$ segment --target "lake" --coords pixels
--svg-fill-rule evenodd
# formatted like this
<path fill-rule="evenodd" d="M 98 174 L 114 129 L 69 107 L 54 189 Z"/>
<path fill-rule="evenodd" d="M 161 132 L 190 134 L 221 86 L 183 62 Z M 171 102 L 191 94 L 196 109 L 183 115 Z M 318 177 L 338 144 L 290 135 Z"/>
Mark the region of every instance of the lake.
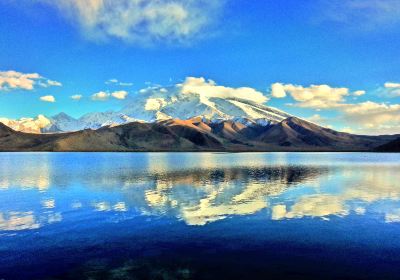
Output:
<path fill-rule="evenodd" d="M 0 153 L 0 279 L 400 279 L 400 154 L 354 153 Z"/>

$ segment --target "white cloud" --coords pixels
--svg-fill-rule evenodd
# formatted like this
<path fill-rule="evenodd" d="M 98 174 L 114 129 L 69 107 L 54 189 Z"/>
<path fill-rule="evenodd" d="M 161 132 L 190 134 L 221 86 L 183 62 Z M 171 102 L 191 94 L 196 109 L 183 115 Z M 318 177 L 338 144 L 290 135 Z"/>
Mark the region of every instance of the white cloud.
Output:
<path fill-rule="evenodd" d="M 290 94 L 293 99 L 298 102 L 294 106 L 302 107 L 318 109 L 329 108 L 333 108 L 337 107 L 342 106 L 342 102 L 344 102 L 344 98 L 349 95 L 349 88 L 334 88 L 327 85 L 310 85 L 309 87 L 305 87 L 298 85 L 288 84 L 274 83 L 271 88 L 271 94 L 275 97 L 282 98 L 286 96 L 286 93 Z"/>
<path fill-rule="evenodd" d="M 117 99 L 123 100 L 124 99 L 127 97 L 128 93 L 127 91 L 116 91 L 112 93 L 111 96 Z"/>
<path fill-rule="evenodd" d="M 110 96 L 110 94 L 106 92 L 102 91 L 98 92 L 92 95 L 92 100 L 97 101 L 103 101 L 108 100 L 108 99 Z"/>
<path fill-rule="evenodd" d="M 331 0 L 329 1 L 323 1 L 324 5 L 319 8 L 322 21 L 332 21 L 343 24 L 344 27 L 363 31 L 380 31 L 400 25 L 400 1 L 396 0 Z"/>
<path fill-rule="evenodd" d="M 386 82 L 384 85 L 385 88 L 387 88 L 391 89 L 396 88 L 396 89 L 400 88 L 400 83 Z"/>
<path fill-rule="evenodd" d="M 326 118 L 323 117 L 319 114 L 315 114 L 310 117 L 306 118 L 305 119 L 307 120 L 314 123 L 322 125 L 320 124 L 323 124 L 325 121 L 326 123 Z"/>
<path fill-rule="evenodd" d="M 56 81 L 46 79 L 37 73 L 23 73 L 12 70 L 7 71 L 0 71 L 0 90 L 15 90 L 19 89 L 26 90 L 33 90 L 36 85 L 43 87 L 54 86 L 61 86 L 61 83 Z"/>
<path fill-rule="evenodd" d="M 47 84 L 50 86 L 62 86 L 62 83 L 61 83 L 57 81 L 51 80 L 47 80 Z"/>
<path fill-rule="evenodd" d="M 19 131 L 31 133 L 40 133 L 42 128 L 44 128 L 50 125 L 52 123 L 49 119 L 42 115 L 39 115 L 35 118 L 22 118 L 15 120 L 4 118 L 0 118 L 0 122 L 8 126 L 17 131 Z"/>
<path fill-rule="evenodd" d="M 274 98 L 282 98 L 286 97 L 286 93 L 284 85 L 280 83 L 273 83 L 271 87 L 271 93 Z"/>
<path fill-rule="evenodd" d="M 400 83 L 388 82 L 387 81 L 384 85 L 384 91 L 389 94 L 390 97 L 395 97 L 400 96 Z"/>
<path fill-rule="evenodd" d="M 222 10 L 225 0 L 149 0 L 60 0 L 56 1 L 50 0 L 40 0 L 40 1 L 57 7 L 61 14 L 65 16 L 80 27 L 82 31 L 89 39 L 100 40 L 115 38 L 129 42 L 141 44 L 147 44 L 157 42 L 184 42 L 209 33 L 207 29 L 214 21 Z"/>
<path fill-rule="evenodd" d="M 325 109 L 335 110 L 337 114 L 336 118 L 342 122 L 342 126 L 341 131 L 362 134 L 391 134 L 400 133 L 400 104 L 394 104 L 380 103 L 369 101 L 358 103 L 350 103 L 346 102 L 346 98 L 352 96 L 360 96 L 367 93 L 363 90 L 359 90 L 352 92 L 347 88 L 334 88 L 327 85 L 313 85 L 306 87 L 299 85 L 275 83 L 271 85 L 271 95 L 276 98 L 283 98 L 288 95 L 297 102 L 289 105 L 320 110 Z M 316 114 L 307 119 L 318 124 L 327 126 L 329 120 L 320 114 Z M 393 93 L 400 88 L 400 83 L 386 82 L 383 87 Z"/>
<path fill-rule="evenodd" d="M 376 135 L 383 134 L 393 134 L 400 133 L 400 104 L 394 104 L 378 103 L 370 101 L 352 104 L 343 103 L 340 107 L 335 108 L 338 114 L 336 119 L 347 126 L 337 130 L 350 133 L 365 134 L 372 134 Z M 321 124 L 326 124 L 329 120 L 317 114 L 309 118 L 310 121 Z"/>
<path fill-rule="evenodd" d="M 400 133 L 400 104 L 392 104 L 378 103 L 370 101 L 357 104 L 348 104 L 344 107 L 342 109 L 344 116 L 345 121 L 350 123 L 357 124 L 359 130 L 364 131 L 372 132 L 373 134 L 388 133 L 386 132 L 396 133 Z"/>
<path fill-rule="evenodd" d="M 41 101 L 54 103 L 56 101 L 54 96 L 50 95 L 48 95 L 40 97 L 40 99 Z"/>
<path fill-rule="evenodd" d="M 122 82 L 116 79 L 109 79 L 109 80 L 105 82 L 105 84 L 110 85 L 125 86 L 132 86 L 133 84 L 134 83 L 126 82 Z"/>
<path fill-rule="evenodd" d="M 123 91 L 116 91 L 111 93 L 103 91 L 101 91 L 96 93 L 91 96 L 92 100 L 97 101 L 105 101 L 109 99 L 111 97 L 121 100 L 125 99 L 127 97 L 128 93 L 129 92 Z"/>
<path fill-rule="evenodd" d="M 353 94 L 353 95 L 357 96 L 361 96 L 367 93 L 366 92 L 365 90 L 356 90 L 358 91 L 354 91 Z"/>
<path fill-rule="evenodd" d="M 77 101 L 81 100 L 83 96 L 79 94 L 75 94 L 77 95 L 72 95 L 71 98 L 72 99 L 76 101 Z"/>
<path fill-rule="evenodd" d="M 0 90 L 11 89 L 18 89 L 31 90 L 34 88 L 35 80 L 37 80 L 41 78 L 40 74 L 34 73 L 26 73 L 26 74 L 14 71 L 10 70 L 12 71 L 6 71 L 0 72 Z"/>
<path fill-rule="evenodd" d="M 160 109 L 168 103 L 162 98 L 150 98 L 146 100 L 145 109 L 146 110 L 150 111 L 154 110 L 155 111 Z"/>
<path fill-rule="evenodd" d="M 268 99 L 264 94 L 252 88 L 248 87 L 230 88 L 232 87 L 218 86 L 213 80 L 205 80 L 205 78 L 187 77 L 183 83 L 176 86 L 180 89 L 180 93 L 185 94 L 196 94 L 201 97 L 205 97 L 212 98 L 210 97 L 227 98 L 235 98 L 249 100 L 258 103 L 265 103 Z"/>

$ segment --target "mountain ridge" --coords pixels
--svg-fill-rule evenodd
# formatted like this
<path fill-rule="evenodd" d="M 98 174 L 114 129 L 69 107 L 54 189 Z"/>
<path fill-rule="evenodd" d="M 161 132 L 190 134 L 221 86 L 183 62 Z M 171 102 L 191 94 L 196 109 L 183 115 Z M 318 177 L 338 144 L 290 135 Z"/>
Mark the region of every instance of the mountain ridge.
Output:
<path fill-rule="evenodd" d="M 87 113 L 78 118 L 74 118 L 63 112 L 57 114 L 51 117 L 46 117 L 41 115 L 36 118 L 25 118 L 18 120 L 0 119 L 0 121 L 10 126 L 14 129 L 27 132 L 48 133 L 78 131 L 88 128 L 97 129 L 104 126 L 113 125 L 120 125 L 136 121 L 153 123 L 158 121 L 170 119 L 183 119 L 185 120 L 200 117 L 214 121 L 246 119 L 266 124 L 279 122 L 291 115 L 278 109 L 246 99 L 235 97 L 210 97 L 197 94 L 184 94 L 174 89 L 167 90 L 163 88 L 152 88 L 150 92 L 136 95 L 132 100 L 127 101 L 127 105 L 120 110 L 116 111 L 98 112 Z M 29 126 L 25 125 L 27 121 L 29 119 Z"/>
<path fill-rule="evenodd" d="M 290 117 L 278 122 L 266 126 L 255 123 L 251 126 L 232 120 L 224 120 L 217 122 L 198 117 L 189 120 L 171 119 L 150 123 L 142 122 L 135 122 L 114 126 L 103 126 L 96 130 L 88 129 L 73 132 L 38 134 L 18 132 L 0 123 L 0 151 L 228 151 L 232 152 L 251 151 L 373 151 L 378 147 L 383 145 L 400 137 L 400 135 L 372 136 L 355 135 L 331 130 L 295 117 Z"/>

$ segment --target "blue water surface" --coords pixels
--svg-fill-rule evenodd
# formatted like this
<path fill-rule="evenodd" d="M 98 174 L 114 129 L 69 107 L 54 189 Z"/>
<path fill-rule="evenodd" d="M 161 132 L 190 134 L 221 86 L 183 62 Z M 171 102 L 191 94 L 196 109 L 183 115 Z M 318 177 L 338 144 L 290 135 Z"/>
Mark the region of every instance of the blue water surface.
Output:
<path fill-rule="evenodd" d="M 0 153 L 0 279 L 400 279 L 400 154 L 354 153 Z"/>

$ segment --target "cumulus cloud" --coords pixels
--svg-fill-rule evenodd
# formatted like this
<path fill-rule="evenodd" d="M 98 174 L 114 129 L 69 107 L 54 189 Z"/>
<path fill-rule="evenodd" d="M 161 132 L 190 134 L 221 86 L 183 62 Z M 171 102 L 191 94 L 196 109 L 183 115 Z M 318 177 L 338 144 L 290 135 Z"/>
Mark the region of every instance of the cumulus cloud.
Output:
<path fill-rule="evenodd" d="M 40 75 L 36 73 L 28 73 L 26 74 L 14 71 L 2 71 L 4 72 L 0 72 L 0 88 L 1 90 L 8 89 L 18 89 L 31 90 L 34 88 L 35 80 L 39 79 Z"/>
<path fill-rule="evenodd" d="M 72 99 L 76 101 L 77 101 L 81 100 L 83 96 L 80 94 L 75 94 L 77 95 L 72 95 L 71 98 Z"/>
<path fill-rule="evenodd" d="M 201 97 L 205 97 L 212 98 L 210 97 L 227 98 L 234 98 L 243 99 L 251 101 L 258 103 L 265 103 L 269 99 L 262 93 L 252 88 L 248 87 L 242 87 L 236 88 L 221 86 L 217 85 L 213 80 L 207 80 L 202 77 L 198 78 L 194 77 L 187 77 L 183 83 L 177 85 L 177 86 L 182 94 L 196 94 Z"/>
<path fill-rule="evenodd" d="M 361 90 L 356 90 L 358 91 L 354 91 L 353 94 L 353 95 L 357 96 L 361 96 L 367 93 L 365 92 L 367 91 Z"/>
<path fill-rule="evenodd" d="M 61 86 L 61 83 L 56 81 L 46 79 L 37 73 L 23 73 L 11 70 L 7 71 L 0 71 L 0 90 L 15 90 L 19 89 L 26 90 L 33 90 L 36 85 L 43 87 L 54 86 Z"/>
<path fill-rule="evenodd" d="M 271 93 L 274 98 L 283 98 L 287 96 L 286 93 L 284 85 L 280 83 L 273 83 L 271 87 Z"/>
<path fill-rule="evenodd" d="M 284 98 L 290 95 L 297 103 L 292 105 L 305 108 L 322 109 L 330 109 L 345 106 L 345 98 L 350 95 L 359 96 L 364 95 L 366 92 L 363 90 L 359 90 L 352 92 L 347 88 L 343 87 L 338 88 L 332 87 L 328 85 L 311 85 L 308 87 L 306 87 L 299 85 L 277 83 L 271 84 L 271 96 L 275 98 Z"/>
<path fill-rule="evenodd" d="M 157 42 L 184 42 L 208 33 L 208 28 L 218 16 L 222 9 L 225 0 L 122 0 L 118 1 L 110 0 L 61 0 L 57 1 L 49 0 L 38 0 L 40 1 L 59 8 L 60 13 L 79 26 L 84 34 L 90 39 L 103 40 L 114 38 L 133 43 L 146 44 Z"/>
<path fill-rule="evenodd" d="M 360 126 L 359 129 L 361 131 L 366 131 L 370 133 L 376 134 L 387 133 L 400 133 L 400 104 L 392 104 L 378 103 L 370 101 L 356 104 L 348 104 L 344 107 L 342 109 L 344 116 L 345 121 Z"/>
<path fill-rule="evenodd" d="M 97 101 L 103 101 L 108 100 L 108 99 L 110 96 L 110 94 L 106 92 L 102 91 L 98 92 L 92 95 L 92 100 Z"/>
<path fill-rule="evenodd" d="M 320 109 L 327 108 L 335 108 L 341 106 L 344 101 L 344 98 L 349 95 L 349 88 L 334 88 L 327 85 L 311 85 L 308 87 L 304 87 L 300 85 L 286 84 L 276 83 L 271 86 L 271 95 L 274 97 L 281 98 L 286 97 L 286 94 L 290 94 L 290 95 L 297 103 L 293 105 L 300 107 Z"/>
<path fill-rule="evenodd" d="M 54 96 L 50 95 L 48 95 L 40 97 L 40 99 L 41 101 L 54 103 L 56 101 Z"/>
<path fill-rule="evenodd" d="M 115 91 L 111 93 L 103 91 L 101 91 L 96 93 L 91 96 L 92 100 L 97 101 L 105 101 L 112 97 L 116 99 L 122 100 L 126 98 L 128 94 L 128 92 L 124 91 Z"/>
<path fill-rule="evenodd" d="M 154 110 L 155 111 L 160 109 L 166 105 L 168 103 L 162 98 L 150 98 L 146 100 L 145 106 L 145 110 L 152 111 Z"/>
<path fill-rule="evenodd" d="M 336 114 L 335 118 L 340 121 L 342 125 L 341 131 L 363 134 L 391 134 L 400 133 L 400 104 L 391 104 L 369 101 L 358 103 L 349 103 L 345 99 L 352 96 L 361 96 L 367 93 L 363 90 L 359 90 L 352 92 L 347 88 L 334 88 L 327 85 L 313 85 L 306 87 L 299 85 L 276 83 L 271 85 L 271 96 L 275 98 L 284 98 L 289 96 L 297 102 L 289 105 L 305 108 L 321 110 L 326 109 L 333 110 Z M 328 126 L 329 121 L 333 118 L 328 119 L 323 115 L 316 114 L 307 119 L 312 122 L 322 125 Z M 384 84 L 384 89 L 388 90 L 392 92 L 400 89 L 400 83 L 388 82 Z"/>
<path fill-rule="evenodd" d="M 116 91 L 112 93 L 111 96 L 117 99 L 123 100 L 124 99 L 127 97 L 128 93 L 127 91 Z"/>
<path fill-rule="evenodd" d="M 42 115 L 39 115 L 35 118 L 22 118 L 15 120 L 4 118 L 0 118 L 0 122 L 8 126 L 17 131 L 21 131 L 31 133 L 41 133 L 41 129 L 46 127 L 50 125 L 52 123 L 49 119 Z"/>

